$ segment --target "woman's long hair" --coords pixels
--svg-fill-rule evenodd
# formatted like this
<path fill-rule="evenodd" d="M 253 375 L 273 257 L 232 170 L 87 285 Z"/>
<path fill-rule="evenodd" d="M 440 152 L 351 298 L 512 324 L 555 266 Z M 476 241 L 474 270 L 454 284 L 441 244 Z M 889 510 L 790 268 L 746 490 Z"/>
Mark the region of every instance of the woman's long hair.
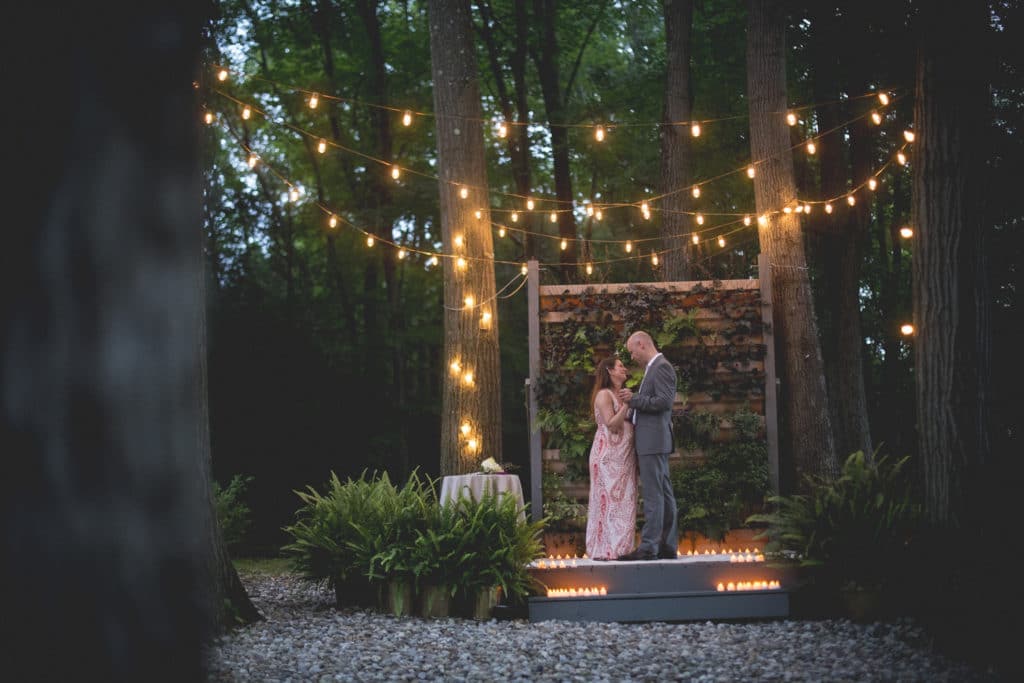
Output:
<path fill-rule="evenodd" d="M 591 396 L 591 406 L 593 410 L 596 401 L 596 397 L 601 390 L 613 387 L 610 372 L 615 366 L 619 359 L 613 355 L 605 358 L 597 365 L 595 372 L 595 378 Z"/>

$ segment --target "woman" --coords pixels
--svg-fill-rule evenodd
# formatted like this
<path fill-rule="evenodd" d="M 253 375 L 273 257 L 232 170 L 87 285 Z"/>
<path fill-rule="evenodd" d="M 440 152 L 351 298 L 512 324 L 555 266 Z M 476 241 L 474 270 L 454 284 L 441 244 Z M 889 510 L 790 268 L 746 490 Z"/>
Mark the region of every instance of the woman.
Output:
<path fill-rule="evenodd" d="M 597 428 L 589 459 L 590 485 L 586 539 L 587 555 L 596 560 L 610 560 L 630 552 L 634 549 L 637 499 L 637 462 L 633 438 L 633 426 L 628 418 L 628 406 L 617 398 L 616 393 L 623 386 L 628 373 L 621 361 L 612 356 L 601 361 L 596 369 L 591 401 Z"/>

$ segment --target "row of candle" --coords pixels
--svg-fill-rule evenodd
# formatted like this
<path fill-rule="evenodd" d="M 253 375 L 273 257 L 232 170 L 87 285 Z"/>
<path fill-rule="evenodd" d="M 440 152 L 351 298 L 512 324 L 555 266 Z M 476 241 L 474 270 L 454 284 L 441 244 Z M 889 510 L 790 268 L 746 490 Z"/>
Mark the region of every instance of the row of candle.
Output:
<path fill-rule="evenodd" d="M 711 550 L 705 549 L 704 552 L 688 550 L 685 555 L 690 556 L 711 555 L 742 554 L 747 555 L 760 553 L 760 551 L 756 548 L 752 550 L 748 548 L 734 550 L 730 549 L 721 549 Z"/>
<path fill-rule="evenodd" d="M 577 563 L 575 559 L 571 559 L 568 564 L 565 560 L 559 560 L 557 561 L 553 560 L 549 563 L 544 560 L 540 560 L 531 564 L 531 566 L 541 569 L 551 569 L 576 567 Z"/>
<path fill-rule="evenodd" d="M 606 596 L 608 593 L 607 588 L 603 586 L 598 587 L 567 588 L 552 588 L 547 590 L 547 597 L 551 598 L 570 597 L 591 597 Z"/>
<path fill-rule="evenodd" d="M 781 589 L 780 581 L 776 580 L 758 581 L 728 582 L 728 583 L 719 582 L 716 587 L 718 592 L 731 591 L 764 590 Z"/>
<path fill-rule="evenodd" d="M 749 554 L 738 554 L 730 555 L 730 562 L 733 563 L 756 562 L 763 562 L 765 559 L 764 555 L 759 553 L 755 554 L 747 553 Z"/>

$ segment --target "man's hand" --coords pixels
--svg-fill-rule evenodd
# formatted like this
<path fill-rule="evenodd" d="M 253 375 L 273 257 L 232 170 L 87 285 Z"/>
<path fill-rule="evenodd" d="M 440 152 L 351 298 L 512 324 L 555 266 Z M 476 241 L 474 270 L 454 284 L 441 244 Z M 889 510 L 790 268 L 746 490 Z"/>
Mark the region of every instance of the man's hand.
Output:
<path fill-rule="evenodd" d="M 627 388 L 623 388 L 618 390 L 617 395 L 618 399 L 624 403 L 628 404 L 633 396 L 633 392 Z"/>

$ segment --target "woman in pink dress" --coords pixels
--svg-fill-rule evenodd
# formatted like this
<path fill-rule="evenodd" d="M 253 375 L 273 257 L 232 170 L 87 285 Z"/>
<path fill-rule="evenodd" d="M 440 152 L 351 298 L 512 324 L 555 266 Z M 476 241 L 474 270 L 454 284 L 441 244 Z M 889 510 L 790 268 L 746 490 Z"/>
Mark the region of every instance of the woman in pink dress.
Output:
<path fill-rule="evenodd" d="M 616 391 L 622 387 L 627 377 L 627 371 L 621 361 L 612 356 L 601 361 L 596 369 L 594 386 L 591 397 L 597 429 L 589 457 L 590 489 L 586 538 L 587 555 L 596 560 L 609 560 L 632 551 L 635 544 L 635 530 L 637 510 L 637 461 L 633 438 L 633 425 L 627 417 L 629 408 L 617 398 Z"/>

